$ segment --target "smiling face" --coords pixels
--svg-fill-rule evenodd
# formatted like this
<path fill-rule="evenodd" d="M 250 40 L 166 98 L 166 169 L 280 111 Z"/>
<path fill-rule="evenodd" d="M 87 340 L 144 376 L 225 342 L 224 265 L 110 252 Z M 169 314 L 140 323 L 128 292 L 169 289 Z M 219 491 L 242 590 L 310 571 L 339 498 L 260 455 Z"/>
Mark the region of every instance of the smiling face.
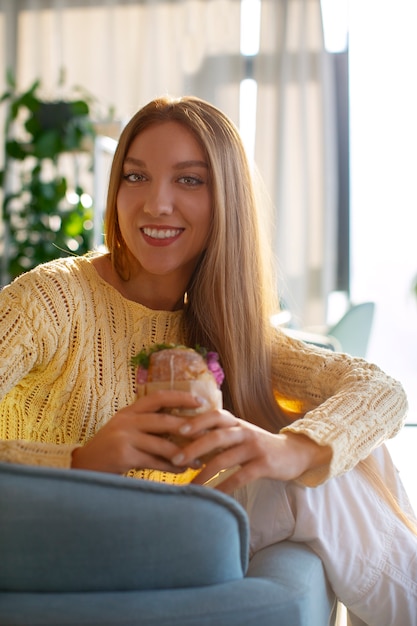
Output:
<path fill-rule="evenodd" d="M 117 212 L 120 231 L 129 251 L 133 274 L 160 276 L 168 276 L 182 285 L 186 285 L 202 252 L 206 248 L 211 216 L 211 195 L 209 185 L 209 173 L 207 160 L 201 147 L 191 132 L 179 122 L 155 123 L 143 131 L 132 141 L 124 161 L 122 179 L 117 196 Z"/>

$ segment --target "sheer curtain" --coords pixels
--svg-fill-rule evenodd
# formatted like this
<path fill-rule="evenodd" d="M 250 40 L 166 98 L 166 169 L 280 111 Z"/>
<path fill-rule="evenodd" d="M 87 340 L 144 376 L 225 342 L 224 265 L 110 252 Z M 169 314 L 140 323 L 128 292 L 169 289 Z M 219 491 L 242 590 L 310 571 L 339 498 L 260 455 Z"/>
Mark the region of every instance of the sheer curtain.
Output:
<path fill-rule="evenodd" d="M 332 143 L 334 118 L 331 99 L 332 87 L 323 46 L 319 0 L 261 0 L 260 52 L 249 61 L 240 52 L 241 0 L 0 0 L 0 61 L 3 67 L 14 67 L 19 89 L 26 89 L 36 78 L 40 78 L 45 99 L 64 97 L 76 85 L 94 95 L 102 116 L 112 106 L 117 119 L 125 120 L 151 98 L 162 93 L 199 95 L 220 107 L 240 126 L 240 82 L 249 75 L 257 84 L 257 99 L 252 111 L 256 119 L 255 160 L 276 211 L 275 243 L 281 271 L 280 290 L 295 319 L 302 325 L 324 323 L 327 293 L 333 288 L 335 233 L 335 161 Z M 0 81 L 4 87 L 4 72 Z"/>
<path fill-rule="evenodd" d="M 336 275 L 337 177 L 335 102 L 330 58 L 324 50 L 320 3 L 314 0 L 265 0 L 262 4 L 261 45 L 254 72 L 258 79 L 258 100 L 256 158 L 276 208 L 275 241 L 280 270 L 280 290 L 284 301 L 293 313 L 296 324 L 307 325 L 322 324 L 326 318 L 327 295 L 335 288 Z"/>
<path fill-rule="evenodd" d="M 78 85 L 89 91 L 104 106 L 113 106 L 120 118 L 129 117 L 143 104 L 153 97 L 162 93 L 177 95 L 198 91 L 217 103 L 236 119 L 238 110 L 238 92 L 239 78 L 236 62 L 239 58 L 240 32 L 239 26 L 240 0 L 13 0 L 0 0 L 0 8 L 7 9 L 9 21 L 14 17 L 17 30 L 15 65 L 18 83 L 23 89 L 39 76 L 46 97 L 65 95 L 66 90 Z M 65 82 L 60 86 L 62 69 L 65 75 Z"/>

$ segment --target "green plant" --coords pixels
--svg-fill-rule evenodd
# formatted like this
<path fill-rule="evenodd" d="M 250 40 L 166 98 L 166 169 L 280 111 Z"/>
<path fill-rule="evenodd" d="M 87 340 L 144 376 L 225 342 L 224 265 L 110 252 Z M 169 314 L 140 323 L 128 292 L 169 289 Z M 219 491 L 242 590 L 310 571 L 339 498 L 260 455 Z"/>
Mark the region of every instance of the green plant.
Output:
<path fill-rule="evenodd" d="M 75 98 L 67 101 L 47 102 L 39 96 L 40 82 L 36 80 L 25 93 L 17 93 L 14 79 L 9 72 L 7 79 L 8 88 L 0 98 L 0 102 L 7 106 L 4 134 L 4 166 L 0 173 L 0 186 L 3 191 L 2 207 L 4 227 L 3 273 L 12 278 L 41 263 L 66 254 L 82 254 L 90 249 L 92 221 L 91 197 L 86 193 L 80 182 L 82 176 L 91 169 L 91 140 L 89 147 L 87 140 L 94 137 L 94 128 L 89 116 L 89 104 L 86 99 Z"/>

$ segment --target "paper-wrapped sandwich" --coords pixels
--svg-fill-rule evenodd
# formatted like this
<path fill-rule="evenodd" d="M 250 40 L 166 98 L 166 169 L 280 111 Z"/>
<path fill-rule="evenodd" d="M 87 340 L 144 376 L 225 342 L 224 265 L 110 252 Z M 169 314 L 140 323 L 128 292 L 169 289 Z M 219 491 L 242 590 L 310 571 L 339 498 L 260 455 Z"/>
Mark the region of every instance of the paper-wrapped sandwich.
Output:
<path fill-rule="evenodd" d="M 220 388 L 224 378 L 223 371 L 218 361 L 218 354 L 197 346 L 195 349 L 180 345 L 168 344 L 155 344 L 149 350 L 144 349 L 132 359 L 132 363 L 136 368 L 136 388 L 137 398 L 160 389 L 170 389 L 190 391 L 201 398 L 205 402 L 196 410 L 174 409 L 175 414 L 186 415 L 192 415 L 206 411 L 210 409 L 222 408 L 222 396 Z"/>
<path fill-rule="evenodd" d="M 167 389 L 190 391 L 202 401 L 201 406 L 196 409 L 179 408 L 163 410 L 172 414 L 191 417 L 209 410 L 222 408 L 222 394 L 220 387 L 224 378 L 223 371 L 219 363 L 217 353 L 208 351 L 198 346 L 194 349 L 182 345 L 166 344 L 155 344 L 148 349 L 144 349 L 132 359 L 132 364 L 136 368 L 136 391 L 137 397 L 149 394 L 156 390 Z M 178 437 L 169 437 L 179 444 L 183 444 L 185 439 Z"/>

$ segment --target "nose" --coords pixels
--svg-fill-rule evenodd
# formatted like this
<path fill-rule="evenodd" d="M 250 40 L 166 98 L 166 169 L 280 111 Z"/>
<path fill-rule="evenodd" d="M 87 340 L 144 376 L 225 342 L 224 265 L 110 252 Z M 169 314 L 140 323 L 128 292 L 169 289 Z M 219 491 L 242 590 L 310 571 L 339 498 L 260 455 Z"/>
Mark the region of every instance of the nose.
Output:
<path fill-rule="evenodd" d="M 150 186 L 148 195 L 145 202 L 144 211 L 152 217 L 156 217 L 164 215 L 171 215 L 174 209 L 174 201 L 172 191 L 167 183 L 154 181 Z"/>

